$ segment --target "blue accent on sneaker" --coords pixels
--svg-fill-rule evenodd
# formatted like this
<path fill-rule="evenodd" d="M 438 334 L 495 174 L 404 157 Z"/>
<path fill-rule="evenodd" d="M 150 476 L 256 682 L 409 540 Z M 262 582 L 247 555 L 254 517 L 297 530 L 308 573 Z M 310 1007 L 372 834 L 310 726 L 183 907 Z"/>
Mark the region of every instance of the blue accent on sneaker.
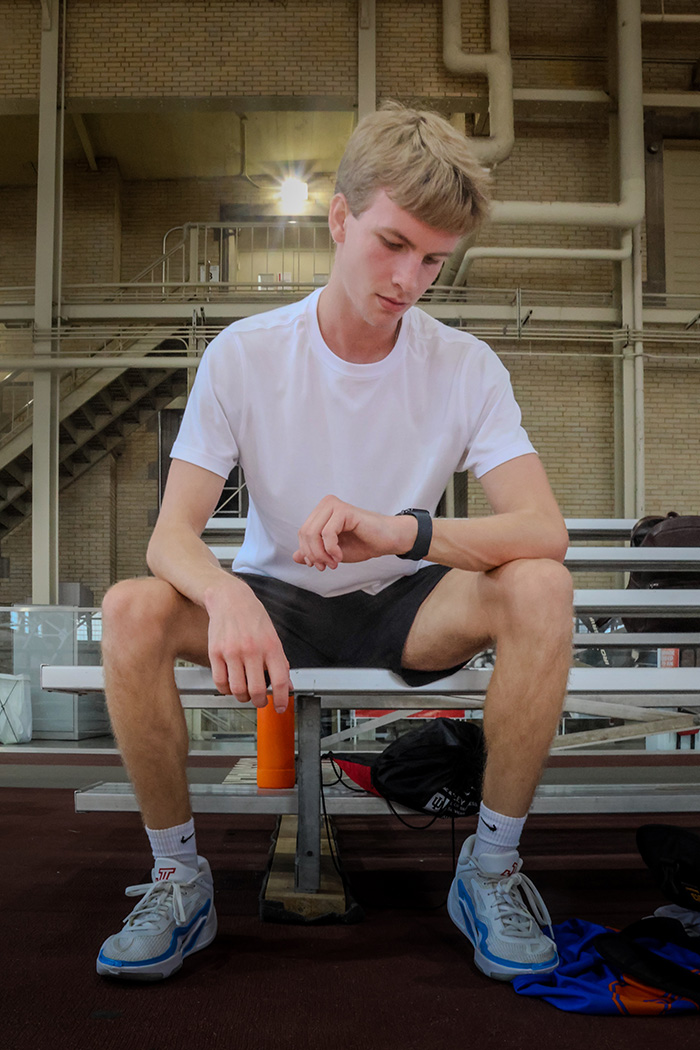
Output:
<path fill-rule="evenodd" d="M 549 972 L 552 968 L 552 964 L 558 957 L 555 949 L 550 959 L 540 964 L 522 963 L 496 955 L 490 951 L 488 944 L 488 926 L 477 918 L 472 899 L 462 881 L 458 879 L 458 891 L 459 901 L 465 923 L 465 934 L 474 946 L 487 958 L 491 961 L 514 970 L 519 970 L 523 973 L 537 973 L 543 971 Z"/>
<path fill-rule="evenodd" d="M 175 927 L 168 949 L 159 956 L 137 961 L 128 961 L 111 958 L 105 955 L 102 948 L 99 953 L 98 961 L 104 964 L 122 969 L 135 969 L 156 964 L 172 958 L 180 952 L 183 958 L 195 949 L 196 943 L 205 925 L 211 909 L 212 903 L 210 898 L 185 927 Z M 194 935 L 188 942 L 187 938 L 193 929 L 199 923 L 198 928 L 194 931 Z M 183 942 L 180 950 L 179 941 Z"/>

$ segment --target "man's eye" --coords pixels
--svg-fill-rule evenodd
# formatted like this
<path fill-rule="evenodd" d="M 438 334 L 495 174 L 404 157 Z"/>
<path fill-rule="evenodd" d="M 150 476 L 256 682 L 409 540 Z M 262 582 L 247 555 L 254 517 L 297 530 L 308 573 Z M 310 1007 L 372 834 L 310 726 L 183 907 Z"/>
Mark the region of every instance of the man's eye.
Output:
<path fill-rule="evenodd" d="M 400 250 L 404 245 L 400 242 L 392 242 L 386 238 L 382 238 L 383 244 L 392 250 Z"/>

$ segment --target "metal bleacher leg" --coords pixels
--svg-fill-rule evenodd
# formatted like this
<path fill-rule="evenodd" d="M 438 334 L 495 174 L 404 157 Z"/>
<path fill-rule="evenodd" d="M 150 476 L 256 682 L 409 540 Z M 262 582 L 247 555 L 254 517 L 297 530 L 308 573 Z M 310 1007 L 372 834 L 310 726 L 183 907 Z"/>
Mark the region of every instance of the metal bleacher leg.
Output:
<path fill-rule="evenodd" d="M 316 893 L 320 887 L 320 852 L 321 830 L 320 796 L 321 784 L 320 733 L 321 726 L 320 697 L 308 694 L 296 695 L 295 700 L 297 716 L 298 744 L 297 783 L 298 797 L 298 824 L 295 875 L 296 889 L 301 892 Z"/>

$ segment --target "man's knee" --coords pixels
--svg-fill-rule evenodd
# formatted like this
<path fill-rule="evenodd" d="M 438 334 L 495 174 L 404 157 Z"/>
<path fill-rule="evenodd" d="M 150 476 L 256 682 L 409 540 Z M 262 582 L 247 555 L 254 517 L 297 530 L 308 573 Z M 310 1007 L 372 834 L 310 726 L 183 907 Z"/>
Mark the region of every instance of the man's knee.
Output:
<path fill-rule="evenodd" d="M 570 634 L 572 629 L 573 587 L 571 575 L 560 562 L 548 559 L 521 559 L 502 566 L 499 572 L 499 603 L 502 615 L 508 623 L 514 623 L 540 630 L 546 630 L 554 634 Z"/>
<path fill-rule="evenodd" d="M 173 587 L 164 581 L 149 578 L 120 581 L 106 593 L 102 603 L 103 649 L 120 652 L 134 644 L 140 645 L 147 641 L 161 646 L 168 638 L 180 597 Z"/>

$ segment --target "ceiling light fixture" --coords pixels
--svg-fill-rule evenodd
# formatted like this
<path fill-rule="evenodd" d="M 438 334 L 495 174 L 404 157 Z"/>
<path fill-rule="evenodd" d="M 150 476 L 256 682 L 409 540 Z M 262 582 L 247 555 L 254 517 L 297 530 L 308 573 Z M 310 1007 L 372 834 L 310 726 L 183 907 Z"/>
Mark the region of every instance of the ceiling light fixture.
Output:
<path fill-rule="evenodd" d="M 287 178 L 282 182 L 280 190 L 280 198 L 283 212 L 287 214 L 298 214 L 304 210 L 304 206 L 308 199 L 308 184 L 297 177 L 292 176 Z"/>

